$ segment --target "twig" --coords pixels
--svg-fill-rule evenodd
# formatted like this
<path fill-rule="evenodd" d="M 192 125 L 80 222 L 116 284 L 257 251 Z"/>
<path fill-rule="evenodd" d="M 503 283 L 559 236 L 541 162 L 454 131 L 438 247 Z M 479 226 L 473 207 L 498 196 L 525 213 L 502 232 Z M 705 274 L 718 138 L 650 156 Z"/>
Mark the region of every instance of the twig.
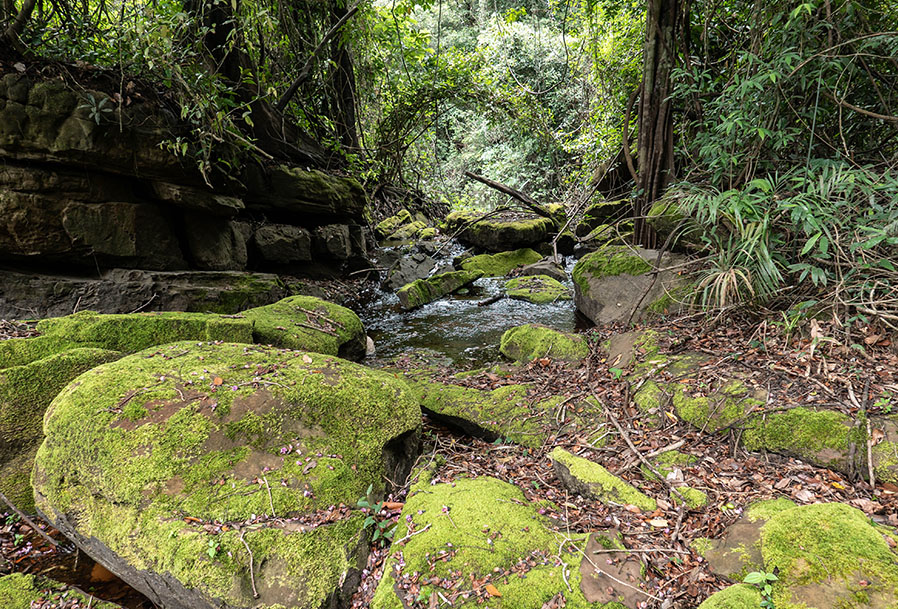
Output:
<path fill-rule="evenodd" d="M 422 533 L 426 531 L 431 527 L 432 523 L 428 523 L 423 529 L 410 533 L 400 539 L 393 542 L 395 544 L 403 543 L 405 542 L 415 535 Z"/>
<path fill-rule="evenodd" d="M 620 424 L 616 417 L 605 407 L 604 412 L 608 418 L 616 428 L 631 450 L 644 465 L 668 487 L 669 491 L 680 499 L 683 505 L 687 503 L 685 498 L 652 464 L 639 452 L 626 431 Z M 594 393 L 593 396 L 600 405 L 602 403 Z"/>
<path fill-rule="evenodd" d="M 673 553 L 677 554 L 690 555 L 690 551 L 662 548 L 651 548 L 635 549 L 625 548 L 623 549 L 606 549 L 594 550 L 592 554 L 617 553 L 653 553 L 657 552 L 662 553 Z"/>
<path fill-rule="evenodd" d="M 239 539 L 245 547 L 249 555 L 250 561 L 249 570 L 250 568 L 250 575 L 253 597 L 256 599 L 261 598 L 257 590 L 254 575 L 254 557 L 250 547 L 244 538 L 245 531 L 241 527 Z"/>
<path fill-rule="evenodd" d="M 11 509 L 31 528 L 54 547 L 58 547 L 60 545 L 41 529 L 24 513 L 20 510 L 0 491 L 0 499 Z"/>
<path fill-rule="evenodd" d="M 267 477 L 263 476 L 262 478 L 265 484 L 267 491 L 271 510 L 271 514 L 272 518 L 277 518 L 273 502 L 272 494 L 270 486 L 267 480 Z"/>
<path fill-rule="evenodd" d="M 527 195 L 517 190 L 506 185 L 469 171 L 465 171 L 464 175 L 469 178 L 480 182 L 488 186 L 521 202 L 536 214 L 554 221 L 550 214 L 536 201 Z"/>
<path fill-rule="evenodd" d="M 664 453 L 680 449 L 685 443 L 684 439 L 679 441 L 658 449 L 645 454 L 646 459 L 654 457 Z M 631 463 L 618 469 L 615 473 L 615 475 L 619 475 L 624 472 L 635 467 L 635 463 Z"/>
<path fill-rule="evenodd" d="M 599 568 L 587 554 L 582 549 L 575 545 L 578 550 L 594 569 L 596 573 L 603 575 L 615 582 L 638 592 L 656 601 L 661 601 L 662 599 L 651 594 L 639 588 L 617 578 Z"/>
<path fill-rule="evenodd" d="M 142 310 L 152 303 L 155 298 L 156 298 L 158 294 L 154 292 L 154 293 L 150 298 L 150 299 L 140 306 L 129 312 L 132 313 L 136 313 Z M 80 298 L 79 301 L 80 303 Z"/>

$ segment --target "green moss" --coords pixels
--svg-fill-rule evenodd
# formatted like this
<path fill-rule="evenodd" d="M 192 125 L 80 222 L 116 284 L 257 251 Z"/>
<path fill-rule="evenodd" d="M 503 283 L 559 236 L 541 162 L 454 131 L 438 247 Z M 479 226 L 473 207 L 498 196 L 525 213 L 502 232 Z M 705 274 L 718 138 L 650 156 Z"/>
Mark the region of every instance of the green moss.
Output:
<path fill-rule="evenodd" d="M 661 315 L 667 314 L 677 310 L 682 306 L 682 304 L 688 302 L 689 297 L 694 291 L 694 286 L 690 285 L 680 285 L 670 290 L 666 290 L 662 296 L 648 305 L 646 310 Z"/>
<path fill-rule="evenodd" d="M 423 240 L 427 240 L 434 239 L 437 234 L 437 229 L 433 227 L 429 227 L 421 230 L 418 237 Z"/>
<path fill-rule="evenodd" d="M 676 488 L 678 491 L 684 497 L 686 505 L 693 509 L 697 509 L 708 504 L 708 499 L 707 494 L 698 489 L 686 486 Z M 680 502 L 676 495 L 673 495 L 674 503 L 676 504 Z"/>
<path fill-rule="evenodd" d="M 712 548 L 713 544 L 712 540 L 710 538 L 702 537 L 693 539 L 689 546 L 696 551 L 699 555 L 704 555 Z"/>
<path fill-rule="evenodd" d="M 397 228 L 394 232 L 389 234 L 386 240 L 392 242 L 397 242 L 412 241 L 421 235 L 421 234 L 427 227 L 426 223 L 422 221 L 415 221 Z"/>
<path fill-rule="evenodd" d="M 79 606 L 97 609 L 121 609 L 118 605 L 97 600 L 92 597 L 84 595 L 57 582 L 29 574 L 15 573 L 0 577 L 0 607 L 7 609 L 30 609 L 32 604 L 62 595 L 68 600 L 75 600 L 80 601 Z"/>
<path fill-rule="evenodd" d="M 423 409 L 440 416 L 468 422 L 480 429 L 489 440 L 500 438 L 533 448 L 541 446 L 547 438 L 548 432 L 540 424 L 540 417 L 534 415 L 548 410 L 551 405 L 543 404 L 532 404 L 527 398 L 529 385 L 510 385 L 488 391 L 433 382 L 419 382 L 412 385 Z"/>
<path fill-rule="evenodd" d="M 210 537 L 201 527 L 185 524 L 183 516 L 226 522 L 245 521 L 255 514 L 296 515 L 342 503 L 352 506 L 371 483 L 378 489 L 389 465 L 383 462 L 386 443 L 418 429 L 421 412 L 407 385 L 386 374 L 329 356 L 256 346 L 183 342 L 148 350 L 89 371 L 56 398 L 46 416 L 47 439 L 38 452 L 34 476 L 37 504 L 49 516 L 65 514 L 84 537 L 95 537 L 136 568 L 170 574 L 186 587 L 236 606 L 273 606 L 266 595 L 286 587 L 304 599 L 298 606 L 320 606 L 357 555 L 361 515 L 309 530 L 286 527 L 246 529 L 245 540 L 253 550 L 262 599 L 256 604 L 248 593 L 249 558 L 236 530 L 215 537 L 223 549 L 214 559 L 206 554 Z M 146 417 L 135 421 L 125 415 L 123 406 L 132 401 L 146 410 Z"/>
<path fill-rule="evenodd" d="M 131 353 L 153 346 L 183 340 L 245 342 L 252 343 L 252 325 L 249 321 L 210 314 L 173 312 L 122 314 L 100 314 L 90 311 L 83 311 L 69 316 L 43 320 L 38 323 L 37 329 L 46 337 L 96 345 L 102 348 Z"/>
<path fill-rule="evenodd" d="M 346 308 L 312 296 L 292 296 L 273 304 L 244 311 L 240 316 L 252 324 L 252 340 L 257 343 L 344 357 L 359 358 L 364 355 L 366 346 L 365 332 L 361 321 L 355 313 Z"/>
<path fill-rule="evenodd" d="M 394 584 L 427 573 L 427 579 L 420 578 L 420 600 L 425 607 L 431 594 L 449 592 L 431 582 L 444 578 L 450 584 L 475 580 L 493 584 L 503 596 L 490 598 L 488 606 L 495 609 L 508 608 L 540 607 L 563 589 L 568 608 L 583 609 L 594 605 L 587 603 L 580 590 L 579 566 L 586 537 L 574 534 L 572 543 L 562 544 L 564 537 L 549 530 L 547 524 L 516 486 L 494 479 L 484 477 L 475 479 L 460 479 L 450 484 L 431 485 L 419 482 L 413 489 L 404 507 L 395 536 L 398 541 L 409 533 L 408 518 L 417 532 L 402 544 L 395 542 L 371 606 L 375 609 L 396 609 L 403 606 Z M 532 563 L 524 568 L 525 576 L 502 574 L 529 559 Z M 478 606 L 477 598 L 459 597 L 452 606 Z M 556 564 L 560 546 L 562 564 Z M 565 577 L 569 577 L 570 591 L 565 583 Z M 444 553 L 448 557 L 437 560 Z"/>
<path fill-rule="evenodd" d="M 646 222 L 650 225 L 660 234 L 665 236 L 671 233 L 685 216 L 682 212 L 676 194 L 672 192 L 653 203 L 648 213 Z"/>
<path fill-rule="evenodd" d="M 516 278 L 508 281 L 504 286 L 509 297 L 515 299 L 524 300 L 538 304 L 552 303 L 561 300 L 568 300 L 572 298 L 567 287 L 551 277 L 544 275 L 535 275 Z"/>
<path fill-rule="evenodd" d="M 746 449 L 753 451 L 764 450 L 793 455 L 811 463 L 844 471 L 848 468 L 847 460 L 853 424 L 851 417 L 839 412 L 828 410 L 815 410 L 798 407 L 785 411 L 752 417 L 743 435 L 743 439 Z"/>
<path fill-rule="evenodd" d="M 898 483 L 898 442 L 883 441 L 873 447 L 872 454 L 876 479 L 881 482 L 889 482 L 894 484 Z"/>
<path fill-rule="evenodd" d="M 728 587 L 714 594 L 699 605 L 699 609 L 757 609 L 760 607 L 761 597 L 759 590 L 753 585 L 739 583 Z"/>
<path fill-rule="evenodd" d="M 702 430 L 710 432 L 715 432 L 723 429 L 742 418 L 749 408 L 761 406 L 765 403 L 749 396 L 748 388 L 740 381 L 733 380 L 726 383 L 717 390 L 705 395 L 691 397 L 686 394 L 685 386 L 679 385 L 674 385 L 673 404 L 677 415 L 685 421 Z"/>
<path fill-rule="evenodd" d="M 482 272 L 478 271 L 465 270 L 445 273 L 426 279 L 419 279 L 403 286 L 397 292 L 401 307 L 405 310 L 410 310 L 432 302 L 461 288 L 474 282 L 482 276 Z"/>
<path fill-rule="evenodd" d="M 500 342 L 500 352 L 510 359 L 520 362 L 528 362 L 536 358 L 547 357 L 554 360 L 566 362 L 577 362 L 589 355 L 589 346 L 583 338 L 578 335 L 560 332 L 550 328 L 536 324 L 526 324 L 507 330 L 503 335 Z"/>
<path fill-rule="evenodd" d="M 750 505 L 746 510 L 746 517 L 751 521 L 768 520 L 780 512 L 794 508 L 797 505 L 792 501 L 783 497 L 774 499 L 756 502 Z"/>
<path fill-rule="evenodd" d="M 685 468 L 697 462 L 698 458 L 693 455 L 688 454 L 677 451 L 668 451 L 656 457 L 651 461 L 653 465 L 660 474 L 666 476 L 676 468 Z M 645 479 L 654 480 L 658 478 L 646 465 L 641 465 L 640 468 Z"/>
<path fill-rule="evenodd" d="M 395 215 L 388 217 L 376 225 L 375 230 L 376 234 L 379 239 L 384 239 L 396 231 L 399 227 L 412 222 L 412 217 L 410 211 L 403 209 Z"/>
<path fill-rule="evenodd" d="M 851 588 L 857 581 L 866 580 L 871 584 L 863 590 L 868 594 L 883 595 L 894 600 L 898 594 L 898 554 L 888 546 L 881 531 L 859 510 L 837 502 L 802 506 L 775 513 L 761 528 L 763 558 L 766 571 L 779 570 L 780 581 L 774 589 L 774 599 L 777 607 L 791 608 L 804 606 L 802 602 L 803 596 L 798 587 L 822 582 L 829 598 L 851 603 Z"/>
<path fill-rule="evenodd" d="M 63 336 L 39 336 L 30 338 L 19 338 L 0 341 L 0 370 L 11 367 L 24 365 L 73 348 L 82 347 L 95 347 L 99 345 L 88 343 L 79 343 Z"/>
<path fill-rule="evenodd" d="M 661 409 L 669 398 L 659 384 L 653 381 L 645 381 L 633 397 L 634 402 L 641 413 L 646 416 L 643 420 L 647 420 L 650 424 L 655 425 L 661 420 Z"/>
<path fill-rule="evenodd" d="M 43 358 L 25 365 L 0 370 L 0 489 L 24 511 L 33 512 L 33 503 L 29 481 L 32 462 L 37 446 L 43 438 L 43 415 L 53 399 L 64 387 L 81 374 L 98 365 L 121 357 L 120 353 L 106 350 L 77 348 Z"/>
<path fill-rule="evenodd" d="M 586 489 L 588 494 L 605 503 L 633 505 L 644 511 L 652 511 L 658 508 L 655 500 L 642 493 L 632 486 L 609 472 L 599 464 L 584 458 L 577 457 L 562 449 L 556 447 L 549 456 L 556 465 L 556 472 L 559 465 L 568 471 L 571 477 Z"/>
<path fill-rule="evenodd" d="M 581 258 L 575 266 L 572 275 L 575 284 L 584 292 L 589 291 L 589 279 L 623 275 L 641 275 L 652 271 L 652 265 L 626 246 L 606 245 L 598 250 Z"/>
<path fill-rule="evenodd" d="M 472 270 L 482 271 L 484 276 L 491 277 L 499 277 L 504 276 L 517 267 L 535 263 L 543 258 L 539 253 L 529 248 L 523 248 L 517 250 L 492 254 L 483 254 L 470 257 L 461 262 L 461 267 L 466 270 Z"/>

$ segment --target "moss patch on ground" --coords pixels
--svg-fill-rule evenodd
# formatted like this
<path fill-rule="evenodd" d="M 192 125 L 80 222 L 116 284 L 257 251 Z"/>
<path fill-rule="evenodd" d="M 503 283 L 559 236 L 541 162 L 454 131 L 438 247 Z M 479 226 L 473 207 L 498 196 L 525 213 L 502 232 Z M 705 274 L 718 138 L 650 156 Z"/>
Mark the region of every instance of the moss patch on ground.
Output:
<path fill-rule="evenodd" d="M 534 275 L 521 277 L 509 280 L 504 286 L 507 294 L 510 298 L 527 301 L 538 304 L 545 304 L 565 300 L 571 300 L 572 297 L 568 288 L 555 279 L 545 275 Z"/>
<path fill-rule="evenodd" d="M 533 249 L 522 248 L 514 251 L 502 252 L 495 254 L 482 254 L 470 257 L 461 262 L 461 267 L 466 270 L 475 271 L 482 271 L 484 276 L 491 277 L 501 277 L 506 275 L 515 268 L 535 263 L 542 259 L 541 255 Z"/>
<path fill-rule="evenodd" d="M 180 342 L 139 353 L 90 370 L 58 395 L 45 417 L 46 439 L 37 453 L 34 476 L 37 507 L 59 526 L 72 526 L 82 543 L 104 543 L 132 568 L 170 576 L 184 588 L 217 603 L 261 607 L 319 607 L 336 588 L 344 573 L 358 564 L 361 514 L 316 527 L 265 525 L 245 527 L 242 536 L 236 528 L 212 537 L 199 525 L 184 523 L 187 515 L 205 522 L 246 523 L 265 515 L 295 516 L 341 504 L 353 505 L 371 483 L 377 490 L 399 464 L 387 461 L 389 443 L 416 436 L 421 412 L 407 385 L 386 374 L 329 356 L 243 344 L 203 344 Z M 243 541 L 252 549 L 261 600 L 255 601 L 249 591 L 249 556 Z M 210 540 L 221 550 L 209 557 Z"/>
<path fill-rule="evenodd" d="M 723 384 L 719 389 L 707 392 L 707 395 L 700 395 L 692 396 L 688 395 L 684 386 L 677 384 L 673 386 L 673 403 L 676 414 L 682 419 L 701 430 L 713 433 L 721 430 L 741 419 L 749 409 L 763 406 L 764 402 L 753 398 L 745 384 L 737 380 L 732 380 Z"/>
<path fill-rule="evenodd" d="M 484 275 L 479 270 L 463 270 L 445 273 L 426 279 L 419 279 L 403 286 L 397 292 L 401 307 L 405 310 L 414 309 L 434 301 L 460 289 L 472 283 Z"/>
<path fill-rule="evenodd" d="M 537 324 L 526 324 L 507 330 L 503 335 L 500 342 L 500 352 L 510 359 L 520 362 L 528 362 L 536 358 L 549 358 L 553 360 L 567 362 L 577 362 L 589 355 L 589 346 L 581 336 L 562 332 Z"/>
<path fill-rule="evenodd" d="M 38 336 L 29 338 L 18 338 L 0 341 L 0 370 L 11 367 L 25 365 L 52 355 L 74 348 L 100 347 L 100 344 L 93 343 L 77 342 L 62 336 Z"/>
<path fill-rule="evenodd" d="M 589 291 L 589 279 L 623 275 L 641 275 L 652 271 L 652 265 L 626 246 L 606 245 L 596 251 L 581 258 L 576 264 L 572 273 L 572 278 L 584 293 Z"/>
<path fill-rule="evenodd" d="M 33 603 L 50 600 L 63 597 L 68 600 L 76 600 L 80 602 L 79 606 L 97 609 L 121 609 L 119 605 L 101 601 L 73 590 L 62 584 L 42 577 L 37 577 L 30 574 L 16 573 L 0 577 L 0 607 L 7 609 L 31 609 Z"/>
<path fill-rule="evenodd" d="M 585 496 L 590 496 L 604 503 L 622 505 L 633 505 L 644 511 L 654 511 L 657 507 L 656 501 L 621 479 L 613 475 L 601 465 L 587 459 L 576 456 L 560 448 L 556 447 L 549 456 L 553 462 L 556 473 L 563 482 L 567 486 L 573 491 Z"/>
<path fill-rule="evenodd" d="M 364 358 L 366 347 L 366 336 L 361 320 L 352 310 L 312 296 L 292 296 L 273 304 L 244 311 L 239 315 L 252 324 L 252 342 L 290 349 L 302 350 L 354 359 Z"/>
<path fill-rule="evenodd" d="M 588 603 L 580 590 L 580 552 L 585 546 L 585 535 L 574 535 L 571 543 L 561 544 L 564 537 L 549 530 L 547 524 L 516 486 L 494 479 L 485 477 L 474 479 L 460 479 L 451 484 L 428 485 L 425 478 L 412 488 L 403 510 L 382 578 L 372 603 L 372 609 L 400 609 L 404 602 L 418 602 L 427 607 L 431 595 L 441 593 L 457 607 L 479 606 L 486 595 L 485 586 L 492 583 L 502 596 L 488 598 L 487 607 L 514 609 L 540 607 L 563 589 L 569 609 L 604 606 Z M 420 579 L 421 586 L 419 595 L 400 600 L 399 594 L 408 594 L 401 584 L 419 574 L 428 574 L 428 580 Z M 478 582 L 474 591 L 470 586 L 454 587 L 457 581 L 473 581 Z M 570 592 L 565 582 L 565 572 L 569 574 Z M 511 571 L 523 567 L 524 576 Z"/>

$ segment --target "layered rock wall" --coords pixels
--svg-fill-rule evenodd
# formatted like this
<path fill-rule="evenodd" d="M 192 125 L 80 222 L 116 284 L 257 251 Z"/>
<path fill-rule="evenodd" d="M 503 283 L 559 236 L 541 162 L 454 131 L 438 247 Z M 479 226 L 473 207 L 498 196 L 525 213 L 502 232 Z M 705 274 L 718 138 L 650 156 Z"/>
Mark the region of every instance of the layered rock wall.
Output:
<path fill-rule="evenodd" d="M 168 152 L 164 142 L 186 134 L 174 116 L 158 104 L 114 95 L 99 91 L 81 90 L 57 78 L 43 79 L 15 73 L 0 76 L 0 270 L 42 275 L 103 277 L 110 269 L 138 269 L 146 271 L 284 271 L 301 275 L 335 274 L 354 264 L 362 264 L 372 240 L 364 218 L 367 196 L 355 180 L 304 167 L 254 166 L 244 168 L 227 192 L 208 187 L 191 161 Z M 34 308 L 28 300 L 16 303 L 24 309 Z M 10 316 L 14 311 L 3 309 L 0 316 Z"/>

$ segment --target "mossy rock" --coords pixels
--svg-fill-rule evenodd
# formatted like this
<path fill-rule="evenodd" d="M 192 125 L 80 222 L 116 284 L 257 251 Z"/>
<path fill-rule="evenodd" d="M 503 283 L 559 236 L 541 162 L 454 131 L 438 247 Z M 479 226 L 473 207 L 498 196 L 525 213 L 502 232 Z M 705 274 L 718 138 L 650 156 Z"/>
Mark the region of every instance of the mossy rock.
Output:
<path fill-rule="evenodd" d="M 157 603 L 170 609 L 255 608 L 314 608 L 346 602 L 365 560 L 366 539 L 361 527 L 365 515 L 349 512 L 316 525 L 330 506 L 353 505 L 371 484 L 380 493 L 385 478 L 402 480 L 416 453 L 421 410 L 406 384 L 388 375 L 332 356 L 241 344 L 212 344 L 189 341 L 147 350 L 88 371 L 59 394 L 46 414 L 46 437 L 38 452 L 33 477 L 37 509 L 87 553 Z M 226 531 L 210 536 L 203 523 L 227 523 Z M 253 579 L 261 597 L 252 598 Z M 251 573 L 249 547 L 255 565 Z"/>
<path fill-rule="evenodd" d="M 417 238 L 422 236 L 423 231 L 427 229 L 426 223 L 421 221 L 416 221 L 403 225 L 388 235 L 384 241 L 386 243 L 413 241 Z"/>
<path fill-rule="evenodd" d="M 526 324 L 507 330 L 503 335 L 500 342 L 500 352 L 510 359 L 519 362 L 528 362 L 538 358 L 549 358 L 553 360 L 572 363 L 578 362 L 589 355 L 589 347 L 582 336 L 561 332 L 539 324 Z"/>
<path fill-rule="evenodd" d="M 697 462 L 698 458 L 693 455 L 673 450 L 665 452 L 652 459 L 652 465 L 661 475 L 665 477 L 677 468 L 685 468 Z M 640 470 L 645 478 L 651 480 L 656 480 L 657 476 L 645 465 L 641 463 Z"/>
<path fill-rule="evenodd" d="M 628 321 L 633 313 L 633 320 L 649 315 L 648 306 L 666 293 L 679 287 L 682 281 L 675 271 L 665 269 L 674 267 L 685 260 L 681 257 L 664 252 L 659 258 L 657 251 L 619 245 L 608 244 L 581 258 L 576 264 L 572 273 L 575 291 L 575 304 L 583 314 L 597 324 L 603 324 Z M 656 278 L 651 273 L 657 260 L 660 270 Z"/>
<path fill-rule="evenodd" d="M 401 609 L 408 606 L 428 606 L 430 597 L 437 593 L 452 601 L 452 607 L 476 607 L 487 601 L 487 607 L 498 609 L 539 608 L 562 591 L 569 608 L 577 609 L 621 606 L 589 603 L 581 590 L 581 564 L 587 536 L 572 533 L 568 543 L 561 543 L 563 537 L 551 531 L 546 520 L 538 514 L 538 506 L 529 504 L 521 491 L 515 486 L 493 478 L 459 479 L 450 484 L 430 485 L 424 476 L 412 489 L 403 509 L 381 580 L 371 604 L 373 609 Z M 456 587 L 458 581 L 477 582 L 473 592 L 470 585 Z M 500 596 L 489 596 L 486 585 L 494 586 Z M 411 591 L 409 583 L 418 583 Z"/>
<path fill-rule="evenodd" d="M 876 422 L 877 429 L 881 426 L 884 436 L 882 440 L 872 448 L 872 455 L 876 480 L 898 484 L 898 415 L 893 415 Z"/>
<path fill-rule="evenodd" d="M 584 212 L 583 216 L 580 222 L 576 227 L 575 232 L 578 237 L 585 237 L 597 228 L 603 225 L 608 226 L 609 223 L 619 219 L 625 215 L 630 205 L 628 201 L 619 200 L 617 201 L 599 201 L 590 205 Z"/>
<path fill-rule="evenodd" d="M 779 580 L 774 587 L 773 599 L 777 608 L 796 609 L 805 607 L 828 608 L 860 608 L 891 609 L 898 606 L 898 552 L 887 543 L 886 536 L 896 539 L 895 532 L 876 525 L 858 509 L 840 503 L 827 503 L 802 506 L 780 511 L 772 516 L 761 529 L 761 548 L 766 572 L 778 570 Z"/>
<path fill-rule="evenodd" d="M 34 507 L 30 478 L 34 455 L 43 437 L 43 427 L 44 413 L 51 402 L 62 389 L 81 374 L 98 365 L 118 359 L 123 354 L 113 351 L 88 348 L 75 348 L 61 353 L 57 353 L 27 364 L 0 370 L 0 490 L 20 509 L 26 512 L 33 512 Z"/>
<path fill-rule="evenodd" d="M 482 272 L 474 270 L 463 270 L 445 273 L 426 279 L 419 279 L 405 285 L 396 292 L 403 310 L 410 310 L 427 304 L 454 292 L 482 277 Z"/>
<path fill-rule="evenodd" d="M 458 235 L 458 239 L 464 243 L 492 252 L 500 252 L 533 246 L 547 241 L 556 228 L 555 222 L 550 218 L 524 213 L 510 217 L 490 218 L 477 221 L 469 225 Z M 452 212 L 446 218 L 447 227 L 454 231 L 459 229 L 467 223 L 477 220 L 482 214 L 467 212 Z"/>
<path fill-rule="evenodd" d="M 758 609 L 762 600 L 759 589 L 752 585 L 739 583 L 728 587 L 712 595 L 699 605 L 698 609 Z"/>
<path fill-rule="evenodd" d="M 63 584 L 42 577 L 38 577 L 31 574 L 15 573 L 0 577 L 0 606 L 4 609 L 30 609 L 38 603 L 56 598 L 79 602 L 79 607 L 89 607 L 93 609 L 122 609 L 119 605 L 102 601 L 73 589 Z"/>
<path fill-rule="evenodd" d="M 722 430 L 744 418 L 749 411 L 764 406 L 766 400 L 758 399 L 742 381 L 736 379 L 722 382 L 719 388 L 706 390 L 696 395 L 688 394 L 684 385 L 676 383 L 667 386 L 672 393 L 672 400 L 675 412 L 680 418 L 701 430 L 712 433 Z"/>
<path fill-rule="evenodd" d="M 403 225 L 409 224 L 413 221 L 411 213 L 405 209 L 401 209 L 398 213 L 383 220 L 375 226 L 375 230 L 376 236 L 380 239 L 385 239 Z"/>
<path fill-rule="evenodd" d="M 252 342 L 290 349 L 309 351 L 356 360 L 364 358 L 367 344 L 365 330 L 359 317 L 348 308 L 311 296 L 292 296 L 273 304 L 246 310 L 239 316 L 252 323 Z"/>
<path fill-rule="evenodd" d="M 494 254 L 483 254 L 470 257 L 462 261 L 460 265 L 462 269 L 473 271 L 481 271 L 486 277 L 502 277 L 508 274 L 513 269 L 538 262 L 542 259 L 542 255 L 532 249 L 522 248 L 514 251 L 507 251 Z"/>
<path fill-rule="evenodd" d="M 253 323 L 247 319 L 212 314 L 176 312 L 157 312 L 122 314 L 102 314 L 91 311 L 82 311 L 72 315 L 42 320 L 37 325 L 37 329 L 43 336 L 58 340 L 84 343 L 127 353 L 132 353 L 156 345 L 183 340 L 244 342 L 251 343 L 253 339 Z"/>
<path fill-rule="evenodd" d="M 508 297 L 515 299 L 528 301 L 537 304 L 546 304 L 564 300 L 571 300 L 572 298 L 568 288 L 555 279 L 545 275 L 532 275 L 511 279 L 504 285 Z"/>
<path fill-rule="evenodd" d="M 866 429 L 854 428 L 854 420 L 847 415 L 836 411 L 796 407 L 783 412 L 774 412 L 762 417 L 753 417 L 746 427 L 743 437 L 744 446 L 751 451 L 765 450 L 796 457 L 813 464 L 843 472 L 850 470 L 852 465 L 848 463 L 851 441 L 860 446 L 866 445 Z M 855 466 L 864 465 L 858 461 Z"/>
<path fill-rule="evenodd" d="M 0 341 L 0 370 L 11 367 L 25 365 L 52 355 L 57 354 L 75 348 L 81 348 L 100 347 L 98 343 L 80 343 L 63 336 L 39 336 L 26 338 L 17 338 Z"/>
<path fill-rule="evenodd" d="M 584 458 L 576 456 L 560 448 L 556 447 L 549 456 L 553 462 L 555 471 L 564 486 L 573 492 L 612 505 L 633 505 L 643 511 L 650 512 L 658 508 L 656 501 L 638 490 L 630 484 L 615 476 L 599 464 Z"/>

